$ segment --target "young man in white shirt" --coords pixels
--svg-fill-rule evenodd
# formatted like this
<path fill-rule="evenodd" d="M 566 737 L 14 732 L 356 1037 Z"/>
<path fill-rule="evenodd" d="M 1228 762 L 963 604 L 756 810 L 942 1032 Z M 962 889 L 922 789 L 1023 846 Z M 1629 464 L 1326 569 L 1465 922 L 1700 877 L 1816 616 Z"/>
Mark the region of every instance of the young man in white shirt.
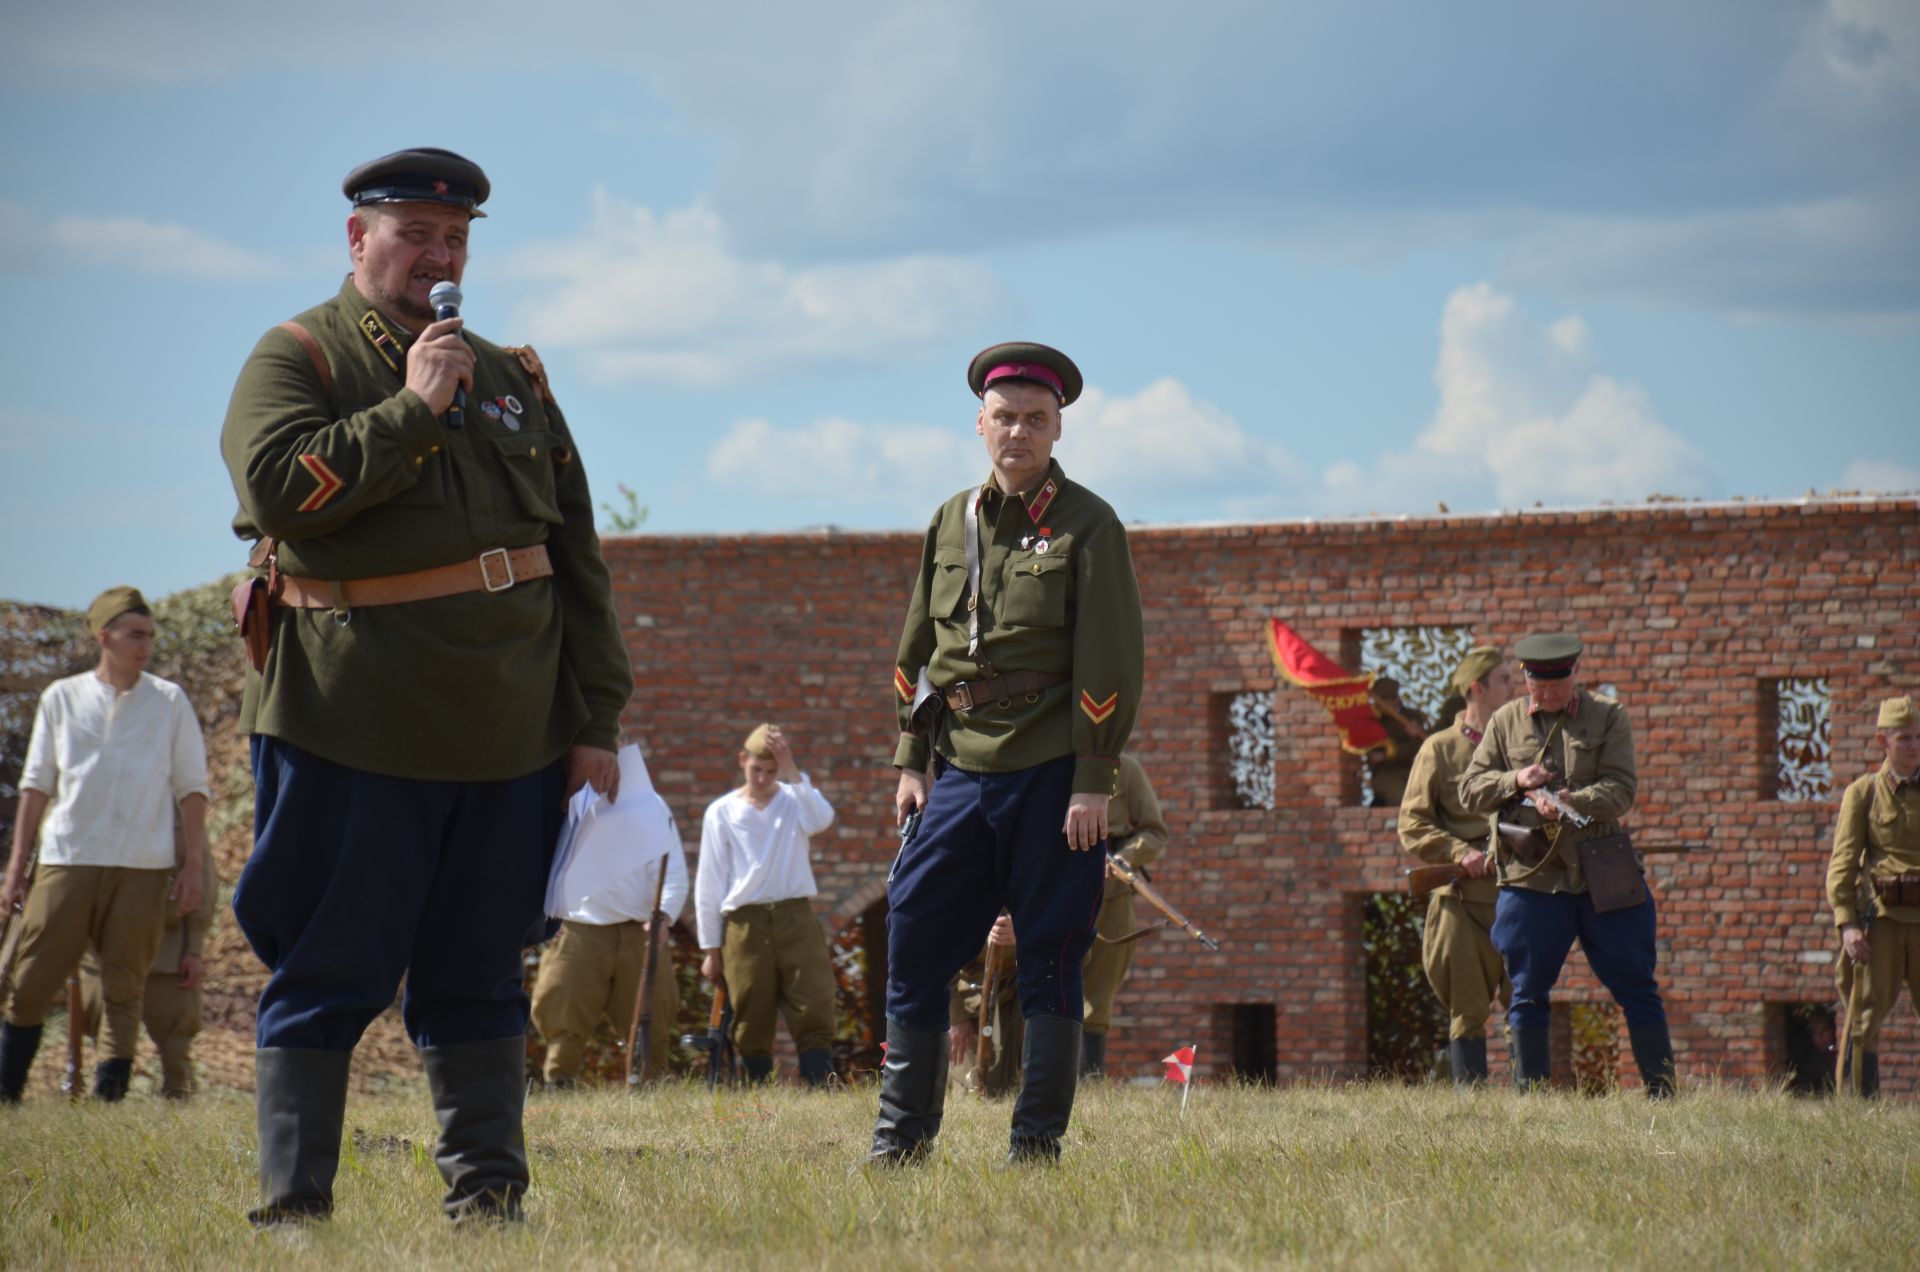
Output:
<path fill-rule="evenodd" d="M 116 586 L 94 600 L 87 616 L 101 653 L 95 670 L 55 682 L 42 695 L 29 743 L 11 852 L 0 894 L 0 915 L 25 905 L 4 1026 L 0 1024 L 0 1103 L 19 1102 L 48 1011 L 87 949 L 99 960 L 104 1006 L 94 1089 L 95 1097 L 114 1102 L 126 1094 L 141 1019 L 145 980 L 161 940 L 169 902 L 181 917 L 193 912 L 202 900 L 207 783 L 204 741 L 190 703 L 179 686 L 145 673 L 156 635 L 151 613 L 137 589 Z M 28 866 L 37 839 L 40 859 L 29 891 Z M 176 806 L 183 839 L 176 878 Z"/>
<path fill-rule="evenodd" d="M 825 936 L 809 902 L 817 891 L 810 866 L 809 839 L 830 827 L 834 810 L 796 765 L 787 739 L 775 725 L 762 724 L 749 735 L 738 757 L 745 784 L 712 803 L 705 813 L 695 890 L 698 936 L 704 955 L 701 974 L 717 984 L 723 979 L 735 1014 L 734 1043 L 751 1080 L 764 1081 L 771 1076 L 775 1013 L 783 1015 L 797 1048 L 801 1077 L 811 1086 L 823 1086 L 832 1074 L 831 1049 L 835 1020 L 835 986 Z"/>

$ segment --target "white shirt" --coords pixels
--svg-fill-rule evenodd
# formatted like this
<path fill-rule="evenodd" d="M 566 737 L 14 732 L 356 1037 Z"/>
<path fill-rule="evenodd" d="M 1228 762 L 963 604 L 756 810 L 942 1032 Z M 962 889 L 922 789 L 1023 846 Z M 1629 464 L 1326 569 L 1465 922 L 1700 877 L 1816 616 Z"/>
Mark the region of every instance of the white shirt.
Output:
<path fill-rule="evenodd" d="M 20 785 L 48 796 L 51 802 L 39 835 L 39 861 L 47 865 L 171 869 L 176 865 L 175 806 L 190 794 L 209 794 L 203 737 L 188 698 L 179 686 L 146 673 L 124 694 L 91 671 L 56 681 L 44 691 L 36 713 Z"/>
<path fill-rule="evenodd" d="M 834 810 L 803 773 L 799 784 L 778 783 L 778 790 L 763 809 L 737 790 L 713 802 L 705 812 L 695 891 L 695 905 L 699 943 L 702 949 L 716 949 L 724 943 L 724 915 L 740 907 L 814 896 L 817 890 L 810 866 L 809 837 L 830 827 Z"/>
<path fill-rule="evenodd" d="M 552 917 L 598 926 L 649 919 L 663 860 L 667 871 L 659 905 L 669 925 L 678 920 L 689 894 L 686 860 L 672 814 L 654 787 L 639 747 L 628 743 L 618 751 L 621 796 L 616 802 L 603 799 L 589 783 L 571 799 L 569 820 L 557 848 L 549 882 L 546 911 Z"/>

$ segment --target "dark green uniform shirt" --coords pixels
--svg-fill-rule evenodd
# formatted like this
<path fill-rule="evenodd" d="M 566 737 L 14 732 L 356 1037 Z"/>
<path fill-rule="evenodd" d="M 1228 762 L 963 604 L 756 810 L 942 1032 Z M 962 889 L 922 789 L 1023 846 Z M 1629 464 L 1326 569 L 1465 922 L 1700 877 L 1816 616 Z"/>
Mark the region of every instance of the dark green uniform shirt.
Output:
<path fill-rule="evenodd" d="M 1496 842 L 1501 885 L 1551 892 L 1585 892 L 1587 887 L 1578 854 L 1578 843 L 1618 832 L 1617 820 L 1633 806 L 1637 782 L 1631 725 L 1620 704 L 1579 691 L 1565 711 L 1533 714 L 1525 696 L 1504 705 L 1494 713 L 1460 784 L 1460 803 L 1468 813 L 1497 814 L 1500 820 L 1527 826 L 1546 826 L 1554 849 L 1536 869 L 1523 866 Z M 1545 822 L 1517 790 L 1514 774 L 1539 760 L 1568 780 L 1562 795 L 1574 810 L 1594 819 L 1584 830 L 1562 822 L 1557 830 Z"/>
<path fill-rule="evenodd" d="M 1920 923 L 1920 907 L 1889 905 L 1869 893 L 1862 879 L 1920 872 L 1920 781 L 1901 782 L 1888 762 L 1877 771 L 1853 781 L 1844 792 L 1836 824 L 1827 882 L 1828 897 L 1837 927 L 1868 926 L 1876 915 L 1908 923 Z"/>
<path fill-rule="evenodd" d="M 1018 671 L 1063 674 L 1065 681 L 1005 703 L 984 702 L 967 711 L 943 713 L 932 745 L 946 761 L 972 772 L 1011 772 L 1067 755 L 1078 756 L 1072 790 L 1113 795 L 1119 760 L 1136 718 L 1143 684 L 1144 640 L 1138 592 L 1124 527 L 1104 500 L 1067 479 L 1056 461 L 1045 480 L 1024 498 L 1004 496 L 992 480 L 954 495 L 937 511 L 928 530 L 899 647 L 895 677 L 901 733 L 893 764 L 922 771 L 930 761 L 927 739 L 910 732 L 913 689 L 922 666 L 940 689 L 988 678 L 968 652 L 968 578 L 965 533 L 967 503 L 982 491 L 978 516 L 981 560 L 980 651 L 996 676 Z"/>
<path fill-rule="evenodd" d="M 297 338 L 279 327 L 265 333 L 239 374 L 223 430 L 222 451 L 240 504 L 233 528 L 243 538 L 275 537 L 282 572 L 333 580 L 378 577 L 471 560 L 492 549 L 546 544 L 555 573 L 508 589 L 353 610 L 344 620 L 329 610 L 273 609 L 273 645 L 263 675 L 249 674 L 241 728 L 279 738 L 341 765 L 414 780 L 503 780 L 537 771 L 575 743 L 613 749 L 632 681 L 597 540 L 586 476 L 560 412 L 544 402 L 515 355 L 468 333 L 477 361 L 461 428 L 448 428 L 404 382 L 405 350 L 414 337 L 378 314 L 348 278 L 336 298 L 297 317 L 325 353 L 333 381 L 330 395 Z M 481 407 L 510 397 L 521 408 L 514 428 L 504 407 L 495 418 Z"/>

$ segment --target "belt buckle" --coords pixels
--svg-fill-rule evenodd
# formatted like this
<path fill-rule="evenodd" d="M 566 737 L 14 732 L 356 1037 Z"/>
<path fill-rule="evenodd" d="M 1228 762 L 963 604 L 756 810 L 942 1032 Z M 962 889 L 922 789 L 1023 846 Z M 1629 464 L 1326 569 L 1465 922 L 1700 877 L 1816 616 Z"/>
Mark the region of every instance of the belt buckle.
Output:
<path fill-rule="evenodd" d="M 956 683 L 952 688 L 952 692 L 961 699 L 960 706 L 954 709 L 964 711 L 972 710 L 974 706 L 971 685 L 965 681 Z"/>
<path fill-rule="evenodd" d="M 511 561 L 505 548 L 496 548 L 482 553 L 478 558 L 484 590 L 490 593 L 495 593 L 507 590 L 516 584 Z M 504 581 L 496 584 L 493 580 L 489 567 L 489 558 L 496 558 L 505 574 Z"/>

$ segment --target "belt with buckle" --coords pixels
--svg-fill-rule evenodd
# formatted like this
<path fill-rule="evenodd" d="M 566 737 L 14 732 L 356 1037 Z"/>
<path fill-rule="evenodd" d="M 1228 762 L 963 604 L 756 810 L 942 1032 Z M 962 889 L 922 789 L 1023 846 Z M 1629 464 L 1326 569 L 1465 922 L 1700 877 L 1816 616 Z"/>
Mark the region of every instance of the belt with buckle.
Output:
<path fill-rule="evenodd" d="M 947 705 L 953 711 L 968 711 L 992 702 L 1004 708 L 1010 706 L 1015 695 L 1024 695 L 1031 701 L 1037 701 L 1040 690 L 1065 682 L 1069 678 L 1064 674 L 1016 671 L 981 681 L 955 683 L 941 692 Z"/>
<path fill-rule="evenodd" d="M 473 558 L 441 566 L 394 575 L 333 581 L 280 573 L 274 576 L 271 603 L 295 608 L 345 611 L 364 606 L 378 606 L 432 599 L 478 591 L 504 592 L 518 583 L 551 576 L 555 572 L 544 544 L 515 549 L 495 548 Z"/>

